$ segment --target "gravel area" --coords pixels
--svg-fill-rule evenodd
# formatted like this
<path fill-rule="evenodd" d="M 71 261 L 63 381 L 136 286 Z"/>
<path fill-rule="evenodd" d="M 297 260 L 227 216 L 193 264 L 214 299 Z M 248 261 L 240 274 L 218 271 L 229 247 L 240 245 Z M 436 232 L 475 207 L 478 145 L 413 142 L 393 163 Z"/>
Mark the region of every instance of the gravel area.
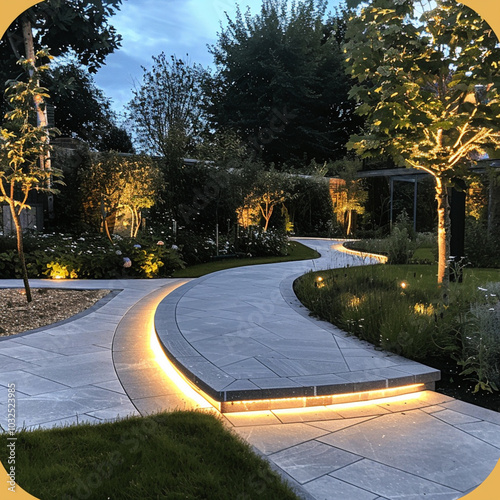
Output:
<path fill-rule="evenodd" d="M 27 302 L 24 289 L 5 289 L 0 289 L 0 336 L 8 336 L 13 335 L 44 326 L 66 319 L 87 309 L 109 293 L 109 290 L 76 290 L 37 288 L 31 290 L 33 299 L 31 303 Z"/>

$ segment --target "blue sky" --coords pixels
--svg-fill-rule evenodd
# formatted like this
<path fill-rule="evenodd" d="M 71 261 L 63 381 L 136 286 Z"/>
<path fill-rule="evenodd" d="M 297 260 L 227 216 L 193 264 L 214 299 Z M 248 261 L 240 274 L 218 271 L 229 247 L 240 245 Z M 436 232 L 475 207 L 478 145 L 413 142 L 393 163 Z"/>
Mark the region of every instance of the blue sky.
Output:
<path fill-rule="evenodd" d="M 198 63 L 206 67 L 212 64 L 212 57 L 207 50 L 207 44 L 215 44 L 217 37 L 217 33 L 220 29 L 220 20 L 225 21 L 225 11 L 233 20 L 237 2 L 243 12 L 249 7 L 252 13 L 259 13 L 262 0 L 174 0 L 124 0 L 120 11 L 110 21 L 123 37 L 121 48 L 106 59 L 106 66 L 101 69 L 95 77 L 96 83 L 114 103 L 115 110 L 119 111 L 132 97 L 131 90 L 135 84 L 140 84 L 143 72 L 140 66 L 151 67 L 152 56 L 157 56 L 163 51 L 167 56 L 175 54 L 179 58 L 185 59 L 187 53 L 192 63 Z M 339 0 L 330 0 L 329 4 L 332 9 L 339 4 Z"/>

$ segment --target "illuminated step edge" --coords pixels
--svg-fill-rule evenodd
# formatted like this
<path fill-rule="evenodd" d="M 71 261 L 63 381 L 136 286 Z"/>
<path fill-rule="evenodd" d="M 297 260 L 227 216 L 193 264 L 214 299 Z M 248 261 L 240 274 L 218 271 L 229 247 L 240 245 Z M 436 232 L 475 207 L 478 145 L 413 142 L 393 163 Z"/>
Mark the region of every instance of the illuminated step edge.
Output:
<path fill-rule="evenodd" d="M 281 387 L 261 389 L 224 390 L 236 381 L 205 358 L 189 344 L 179 329 L 175 317 L 176 306 L 181 297 L 196 284 L 208 277 L 204 277 L 177 288 L 164 298 L 155 311 L 154 330 L 160 347 L 169 362 L 190 386 L 222 413 L 263 410 L 300 408 L 367 401 L 412 393 L 425 390 L 434 390 L 434 383 L 440 379 L 440 371 L 427 367 L 424 373 L 414 375 L 402 372 L 401 376 L 377 380 L 353 382 L 347 381 L 341 384 L 308 386 Z"/>
<path fill-rule="evenodd" d="M 158 338 L 158 345 L 162 350 L 166 360 L 187 383 L 221 413 L 231 413 L 235 412 L 307 408 L 340 404 L 367 402 L 430 390 L 434 390 L 434 381 L 429 381 L 429 374 L 424 375 L 428 382 L 418 382 L 419 376 L 415 376 L 415 383 L 408 384 L 406 376 L 399 379 L 372 381 L 366 383 L 354 384 L 354 386 L 370 386 L 371 390 L 363 390 L 352 392 L 352 384 L 340 385 L 319 386 L 231 391 L 218 391 L 214 389 L 191 370 L 176 360 L 174 356 L 166 350 L 162 343 Z M 439 379 L 439 371 L 437 375 L 433 373 L 435 381 Z"/>

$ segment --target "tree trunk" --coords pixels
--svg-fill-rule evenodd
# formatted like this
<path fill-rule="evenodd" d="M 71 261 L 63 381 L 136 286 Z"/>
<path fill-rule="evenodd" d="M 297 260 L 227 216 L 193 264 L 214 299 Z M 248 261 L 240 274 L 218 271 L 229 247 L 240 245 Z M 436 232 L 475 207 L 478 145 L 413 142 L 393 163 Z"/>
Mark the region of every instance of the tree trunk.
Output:
<path fill-rule="evenodd" d="M 438 283 L 442 289 L 443 293 L 443 302 L 448 305 L 449 271 L 448 263 L 450 252 L 450 224 L 449 201 L 447 185 L 442 181 L 444 180 L 436 176 L 436 199 L 438 203 Z"/>
<path fill-rule="evenodd" d="M 348 224 L 347 228 L 346 235 L 349 236 L 351 232 L 352 220 L 352 210 L 348 210 L 347 213 Z"/>
<path fill-rule="evenodd" d="M 31 22 L 27 16 L 22 16 L 22 28 L 26 59 L 33 61 L 29 71 L 30 77 L 33 77 L 36 71 L 35 64 L 36 56 L 35 56 Z M 50 144 L 50 137 L 48 127 L 48 123 L 44 98 L 38 94 L 34 98 L 34 105 L 37 122 L 37 126 L 46 129 L 46 134 L 43 140 L 46 144 Z M 40 156 L 40 167 L 49 171 L 51 170 L 51 157 L 50 152 L 48 149 L 47 152 Z M 53 218 L 53 205 L 50 194 L 48 200 L 48 206 L 49 218 Z M 51 189 L 51 178 L 49 177 L 47 181 L 47 188 Z M 37 85 L 39 85 L 39 81 L 37 77 Z"/>
<path fill-rule="evenodd" d="M 16 230 L 17 242 L 17 247 L 19 259 L 21 264 L 22 276 L 23 281 L 26 294 L 27 301 L 29 304 L 32 300 L 31 291 L 27 271 L 24 254 L 23 241 L 23 237 L 21 223 L 19 214 L 17 213 L 13 204 L 9 204 L 11 213 L 15 226 Z"/>

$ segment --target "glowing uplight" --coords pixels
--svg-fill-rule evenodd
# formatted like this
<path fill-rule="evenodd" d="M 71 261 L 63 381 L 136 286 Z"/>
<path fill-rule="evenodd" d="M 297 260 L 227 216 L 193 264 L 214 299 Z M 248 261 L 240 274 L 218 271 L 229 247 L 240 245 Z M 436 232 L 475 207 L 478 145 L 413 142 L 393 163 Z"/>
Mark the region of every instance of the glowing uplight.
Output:
<path fill-rule="evenodd" d="M 317 288 L 321 288 L 325 286 L 324 279 L 323 277 L 319 276 L 318 275 L 315 279 L 315 285 Z"/>
<path fill-rule="evenodd" d="M 410 285 L 405 281 L 403 281 L 400 283 L 400 287 L 404 290 Z"/>

